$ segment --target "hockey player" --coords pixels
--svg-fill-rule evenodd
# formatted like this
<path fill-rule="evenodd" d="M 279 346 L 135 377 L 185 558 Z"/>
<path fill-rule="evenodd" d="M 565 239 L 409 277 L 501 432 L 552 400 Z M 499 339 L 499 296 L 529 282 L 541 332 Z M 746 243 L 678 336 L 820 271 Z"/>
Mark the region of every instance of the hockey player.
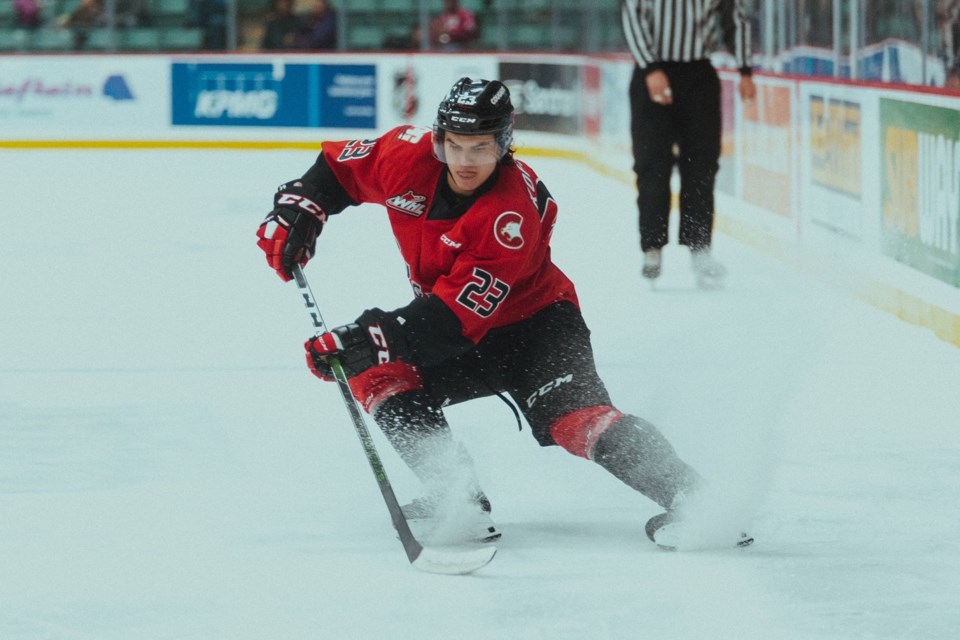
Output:
<path fill-rule="evenodd" d="M 434 527 L 451 513 L 472 527 L 455 535 L 487 541 L 500 536 L 489 516 L 490 505 L 477 483 L 470 456 L 454 439 L 443 412 L 445 406 L 495 394 L 508 394 L 520 409 L 540 446 L 559 445 L 574 455 L 591 460 L 668 511 L 650 520 L 648 535 L 675 519 L 673 510 L 702 480 L 652 424 L 615 408 L 595 368 L 588 329 L 581 314 L 574 285 L 551 260 L 549 242 L 559 209 L 547 188 L 528 165 L 514 157 L 512 146 L 514 113 L 508 89 L 502 82 L 461 78 L 440 104 L 433 129 L 399 126 L 378 138 L 324 143 L 316 163 L 300 178 L 281 185 L 274 198 L 274 207 L 256 233 L 269 265 L 287 282 L 294 264 L 304 265 L 314 254 L 315 242 L 329 217 L 361 202 L 383 205 L 406 265 L 415 297 L 408 305 L 391 311 L 366 309 L 355 321 L 306 342 L 307 364 L 321 379 L 333 379 L 327 357 L 339 357 L 357 400 L 372 417 L 397 452 L 424 484 L 423 496 L 403 508 L 413 527 L 422 520 Z"/>

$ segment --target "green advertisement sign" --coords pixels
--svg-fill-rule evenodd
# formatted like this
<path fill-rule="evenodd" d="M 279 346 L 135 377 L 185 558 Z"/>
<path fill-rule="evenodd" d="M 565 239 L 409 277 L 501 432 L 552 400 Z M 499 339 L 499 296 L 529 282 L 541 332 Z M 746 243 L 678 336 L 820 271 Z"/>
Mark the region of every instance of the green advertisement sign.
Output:
<path fill-rule="evenodd" d="M 882 247 L 885 254 L 952 285 L 960 287 L 960 111 L 956 110 L 889 99 L 880 99 L 881 147 Z"/>

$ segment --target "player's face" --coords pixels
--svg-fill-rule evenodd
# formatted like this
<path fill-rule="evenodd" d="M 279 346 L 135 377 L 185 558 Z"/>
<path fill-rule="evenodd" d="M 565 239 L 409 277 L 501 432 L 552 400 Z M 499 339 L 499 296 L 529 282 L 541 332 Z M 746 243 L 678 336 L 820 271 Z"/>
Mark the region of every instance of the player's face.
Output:
<path fill-rule="evenodd" d="M 444 150 L 446 162 L 448 166 L 448 181 L 454 192 L 463 195 L 470 195 L 492 175 L 500 158 L 500 150 L 492 134 L 480 135 L 465 135 L 446 132 L 444 136 Z"/>

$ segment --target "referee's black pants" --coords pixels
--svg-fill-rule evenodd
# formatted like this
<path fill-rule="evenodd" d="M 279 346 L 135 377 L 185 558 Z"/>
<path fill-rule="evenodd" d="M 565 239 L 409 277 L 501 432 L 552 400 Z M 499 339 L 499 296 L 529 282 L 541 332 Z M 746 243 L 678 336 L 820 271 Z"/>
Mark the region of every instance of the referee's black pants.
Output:
<path fill-rule="evenodd" d="M 630 88 L 632 142 L 637 179 L 640 241 L 642 250 L 662 248 L 668 241 L 668 227 L 671 204 L 671 175 L 674 164 L 678 167 L 681 187 L 679 202 L 680 218 L 679 243 L 693 249 L 710 248 L 714 216 L 714 184 L 719 165 L 721 138 L 721 94 L 718 74 L 708 60 L 689 62 L 664 62 L 660 68 L 668 75 L 674 104 L 664 106 L 653 101 L 646 86 L 646 72 L 635 66 Z M 680 153 L 674 156 L 674 144 Z"/>

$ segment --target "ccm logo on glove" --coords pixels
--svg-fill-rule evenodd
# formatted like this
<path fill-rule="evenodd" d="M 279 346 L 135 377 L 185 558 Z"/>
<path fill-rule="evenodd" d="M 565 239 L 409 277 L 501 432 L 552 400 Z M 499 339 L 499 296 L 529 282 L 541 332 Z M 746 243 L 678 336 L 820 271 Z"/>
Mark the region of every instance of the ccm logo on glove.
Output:
<path fill-rule="evenodd" d="M 354 323 L 334 328 L 328 332 L 307 341 L 305 345 L 308 366 L 315 375 L 327 381 L 335 379 L 329 360 L 334 357 L 339 361 L 347 377 L 352 378 L 373 367 L 409 357 L 409 349 L 402 327 L 402 319 L 379 309 L 366 310 Z"/>
<path fill-rule="evenodd" d="M 390 351 L 385 334 L 379 324 L 364 326 L 354 323 L 335 328 L 328 332 L 309 340 L 305 344 L 308 368 L 318 377 L 327 381 L 335 379 L 330 362 L 330 358 L 336 358 L 343 368 L 346 377 L 352 378 L 374 366 L 391 362 Z"/>
<path fill-rule="evenodd" d="M 264 251 L 268 263 L 285 282 L 292 279 L 291 269 L 296 263 L 304 267 L 314 254 L 316 241 L 328 216 L 321 206 L 305 195 L 309 188 L 301 181 L 291 183 L 282 185 L 274 198 L 274 208 L 266 217 L 257 232 L 258 241 L 257 245 Z"/>
<path fill-rule="evenodd" d="M 296 205 L 315 215 L 323 223 L 326 218 L 326 214 L 320 206 L 311 200 L 305 197 L 291 193 L 279 193 L 276 202 L 277 206 L 290 205 Z"/>
<path fill-rule="evenodd" d="M 370 339 L 373 345 L 378 348 L 377 353 L 377 360 L 379 364 L 384 364 L 390 361 L 390 353 L 386 338 L 379 324 L 367 327 Z"/>

